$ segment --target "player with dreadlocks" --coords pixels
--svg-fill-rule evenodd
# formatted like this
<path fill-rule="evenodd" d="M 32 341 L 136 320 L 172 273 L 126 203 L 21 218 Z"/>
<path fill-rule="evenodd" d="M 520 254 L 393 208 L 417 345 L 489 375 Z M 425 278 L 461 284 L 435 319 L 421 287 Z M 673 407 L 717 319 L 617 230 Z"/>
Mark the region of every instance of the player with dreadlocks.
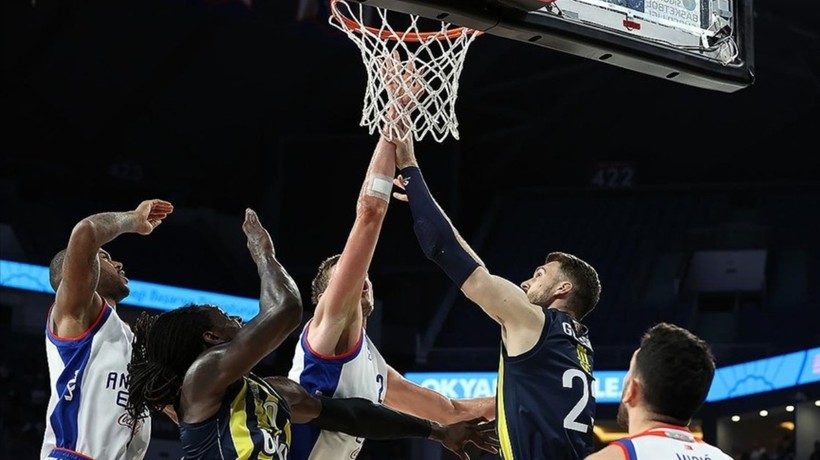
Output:
<path fill-rule="evenodd" d="M 249 251 L 257 267 L 261 282 L 260 312 L 245 326 L 214 305 L 188 305 L 156 316 L 142 315 L 135 326 L 135 338 L 129 370 L 129 391 L 128 412 L 136 421 L 149 412 L 164 412 L 178 422 L 183 451 L 186 459 L 269 458 L 284 460 L 288 457 L 291 440 L 291 423 L 307 423 L 320 429 L 339 431 L 364 438 L 385 439 L 416 437 L 435 439 L 464 459 L 469 458 L 464 450 L 468 441 L 489 452 L 496 452 L 494 425 L 477 419 L 445 426 L 396 411 L 360 398 L 334 399 L 312 395 L 299 385 L 283 376 L 262 378 L 250 372 L 260 360 L 270 353 L 299 325 L 302 315 L 301 296 L 296 284 L 276 258 L 270 235 L 260 223 L 254 211 L 247 209 L 243 226 Z"/>

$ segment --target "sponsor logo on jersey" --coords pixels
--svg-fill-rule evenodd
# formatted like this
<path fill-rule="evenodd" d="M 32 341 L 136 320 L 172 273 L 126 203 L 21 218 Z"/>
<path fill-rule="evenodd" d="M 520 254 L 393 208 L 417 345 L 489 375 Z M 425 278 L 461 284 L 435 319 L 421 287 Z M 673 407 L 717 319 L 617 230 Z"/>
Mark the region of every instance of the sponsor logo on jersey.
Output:
<path fill-rule="evenodd" d="M 125 413 L 118 418 L 117 423 L 122 426 L 126 427 L 130 429 L 133 424 L 133 418 L 129 414 Z M 136 426 L 134 430 L 134 434 L 139 433 L 142 428 L 144 424 L 144 420 L 140 420 L 136 422 Z"/>
<path fill-rule="evenodd" d="M 666 437 L 681 441 L 688 442 L 693 442 L 695 441 L 694 437 L 690 434 L 672 431 L 665 431 L 664 433 Z"/>

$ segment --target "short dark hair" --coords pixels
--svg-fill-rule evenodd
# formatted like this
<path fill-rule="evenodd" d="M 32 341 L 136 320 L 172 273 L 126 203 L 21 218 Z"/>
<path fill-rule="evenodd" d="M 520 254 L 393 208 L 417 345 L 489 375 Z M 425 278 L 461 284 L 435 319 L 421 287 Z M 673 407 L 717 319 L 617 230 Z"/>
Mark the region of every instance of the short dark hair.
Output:
<path fill-rule="evenodd" d="M 639 350 L 636 355 L 635 372 L 643 383 L 644 399 L 652 412 L 670 417 L 679 421 L 690 421 L 703 404 L 711 386 L 715 371 L 715 361 L 709 345 L 704 341 L 686 329 L 670 323 L 659 323 L 649 329 L 642 337 Z"/>
<path fill-rule="evenodd" d="M 62 270 L 66 252 L 68 250 L 64 249 L 55 254 L 55 255 L 52 259 L 49 266 L 49 279 L 51 287 L 55 291 L 57 290 L 62 280 Z"/>
<path fill-rule="evenodd" d="M 575 315 L 577 320 L 580 320 L 595 308 L 600 299 L 601 285 L 598 274 L 594 268 L 588 263 L 574 255 L 562 252 L 550 252 L 546 258 L 546 263 L 553 262 L 559 262 L 561 271 L 573 285 L 572 295 L 567 300 L 567 306 Z"/>
<path fill-rule="evenodd" d="M 311 301 L 314 306 L 318 304 L 319 297 L 327 288 L 330 281 L 330 271 L 338 262 L 342 254 L 336 254 L 329 257 L 322 261 L 318 268 L 317 273 L 311 283 Z"/>

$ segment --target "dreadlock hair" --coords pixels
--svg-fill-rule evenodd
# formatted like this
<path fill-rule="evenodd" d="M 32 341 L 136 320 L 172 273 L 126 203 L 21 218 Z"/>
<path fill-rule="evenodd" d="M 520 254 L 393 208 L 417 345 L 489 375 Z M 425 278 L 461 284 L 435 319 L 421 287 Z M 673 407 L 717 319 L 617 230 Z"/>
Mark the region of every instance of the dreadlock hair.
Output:
<path fill-rule="evenodd" d="M 174 404 L 180 391 L 183 379 L 188 369 L 206 347 L 202 334 L 212 326 L 208 310 L 209 305 L 190 304 L 155 316 L 143 312 L 133 326 L 134 337 L 131 360 L 128 366 L 129 395 L 126 410 L 131 419 L 132 438 L 140 420 L 146 418 L 150 413 L 161 412 L 165 406 Z"/>

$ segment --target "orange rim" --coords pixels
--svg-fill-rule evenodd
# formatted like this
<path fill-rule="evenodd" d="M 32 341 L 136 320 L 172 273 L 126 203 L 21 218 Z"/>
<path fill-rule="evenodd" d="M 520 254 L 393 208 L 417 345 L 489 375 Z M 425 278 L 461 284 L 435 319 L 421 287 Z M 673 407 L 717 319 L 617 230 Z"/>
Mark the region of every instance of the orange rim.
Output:
<path fill-rule="evenodd" d="M 384 40 L 390 40 L 412 42 L 426 41 L 432 39 L 440 40 L 447 39 L 454 39 L 461 35 L 465 30 L 469 33 L 474 33 L 481 34 L 482 32 L 472 29 L 464 27 L 460 27 L 449 29 L 444 33 L 440 31 L 436 32 L 421 32 L 423 33 L 408 32 L 400 33 L 383 30 L 361 24 L 357 21 L 342 14 L 337 7 L 337 3 L 341 2 L 346 0 L 331 0 L 331 12 L 333 17 L 345 25 L 348 29 L 353 30 L 364 28 L 373 35 L 375 35 Z"/>

